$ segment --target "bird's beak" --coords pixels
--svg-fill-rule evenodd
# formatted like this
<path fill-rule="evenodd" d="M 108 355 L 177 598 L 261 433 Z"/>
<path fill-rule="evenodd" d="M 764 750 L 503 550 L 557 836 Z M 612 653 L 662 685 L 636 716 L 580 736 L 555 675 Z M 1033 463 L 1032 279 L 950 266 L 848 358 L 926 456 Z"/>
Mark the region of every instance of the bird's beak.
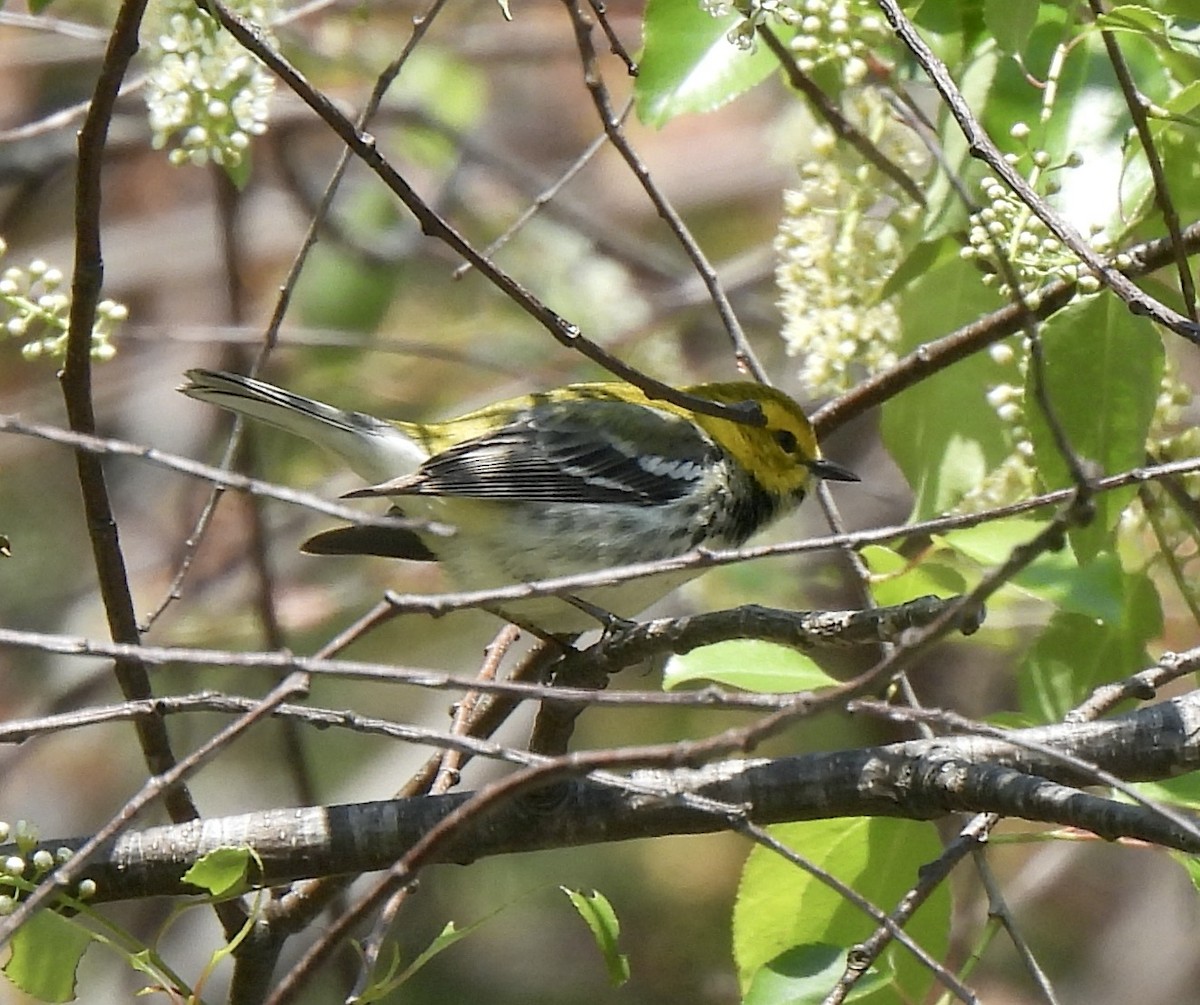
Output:
<path fill-rule="evenodd" d="M 852 482 L 860 481 L 859 476 L 843 466 L 824 458 L 818 458 L 808 462 L 808 468 L 815 477 L 825 480 Z"/>

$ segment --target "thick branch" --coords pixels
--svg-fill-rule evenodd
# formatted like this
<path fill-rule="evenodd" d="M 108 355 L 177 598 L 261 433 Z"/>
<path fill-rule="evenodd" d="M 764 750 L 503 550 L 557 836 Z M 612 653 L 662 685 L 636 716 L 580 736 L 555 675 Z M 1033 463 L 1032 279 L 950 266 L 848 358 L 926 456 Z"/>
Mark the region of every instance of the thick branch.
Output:
<path fill-rule="evenodd" d="M 869 815 L 930 819 L 958 810 L 986 811 L 1089 830 L 1107 839 L 1129 837 L 1192 852 L 1200 851 L 1198 837 L 1151 811 L 1082 792 L 1072 786 L 1093 783 L 1091 775 L 1021 743 L 1054 748 L 1127 779 L 1142 780 L 1172 776 L 1200 765 L 1200 692 L 1195 692 L 1102 722 L 1012 731 L 1011 741 L 971 736 L 945 737 L 856 750 L 765 760 L 727 762 L 696 769 L 634 771 L 626 787 L 586 779 L 570 786 L 556 784 L 502 803 L 489 814 L 475 817 L 435 854 L 435 861 L 464 863 L 492 855 L 673 834 L 710 832 L 726 828 L 741 813 L 758 823 Z M 219 847 L 250 845 L 263 861 L 262 885 L 277 885 L 303 877 L 379 870 L 389 866 L 475 792 L 339 806 L 272 810 L 131 832 L 112 841 L 86 871 L 98 884 L 97 900 L 193 893 L 178 878 L 197 857 Z M 56 839 L 43 843 L 51 851 L 73 842 Z"/>

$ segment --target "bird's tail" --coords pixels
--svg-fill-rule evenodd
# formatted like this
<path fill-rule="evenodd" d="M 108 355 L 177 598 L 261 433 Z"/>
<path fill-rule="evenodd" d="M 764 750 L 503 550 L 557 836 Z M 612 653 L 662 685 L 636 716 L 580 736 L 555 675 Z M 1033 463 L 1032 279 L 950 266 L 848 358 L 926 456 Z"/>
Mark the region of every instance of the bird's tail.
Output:
<path fill-rule="evenodd" d="M 322 446 L 344 459 L 355 472 L 371 483 L 398 477 L 413 472 L 426 458 L 426 453 L 401 427 L 366 414 L 343 410 L 293 393 L 263 381 L 233 373 L 192 368 L 186 372 L 187 381 L 177 389 L 190 397 L 272 425 Z"/>

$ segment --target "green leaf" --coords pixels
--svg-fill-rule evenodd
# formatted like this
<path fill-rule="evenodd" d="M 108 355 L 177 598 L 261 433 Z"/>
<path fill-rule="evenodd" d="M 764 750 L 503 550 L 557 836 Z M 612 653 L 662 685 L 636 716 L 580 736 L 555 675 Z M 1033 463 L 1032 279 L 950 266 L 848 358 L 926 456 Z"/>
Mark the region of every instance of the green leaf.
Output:
<path fill-rule="evenodd" d="M 10 943 L 11 955 L 3 970 L 8 979 L 23 992 L 43 1002 L 67 1002 L 75 1000 L 77 969 L 84 953 L 93 940 L 93 935 L 82 925 L 48 909 L 37 912 L 16 931 Z"/>
<path fill-rule="evenodd" d="M 346 331 L 372 332 L 379 326 L 391 306 L 402 281 L 402 270 L 363 263 L 358 257 L 329 242 L 321 242 L 314 247 L 296 290 L 295 299 L 306 323 L 314 326 Z M 363 243 L 368 244 L 394 229 L 398 219 L 394 202 L 380 191 L 365 186 L 348 196 L 343 207 L 342 223 Z"/>
<path fill-rule="evenodd" d="M 1042 722 L 1058 721 L 1087 694 L 1088 684 L 1095 677 L 1106 629 L 1092 620 L 1071 614 L 1057 614 L 1040 636 L 1023 661 L 1018 676 L 1021 708 Z"/>
<path fill-rule="evenodd" d="M 1042 327 L 1046 396 L 1074 454 L 1110 475 L 1144 464 L 1147 434 L 1157 399 L 1164 360 L 1163 346 L 1151 320 L 1134 316 L 1116 296 L 1106 292 L 1074 302 L 1051 316 Z M 1136 493 L 1136 487 L 1100 494 L 1095 498 L 1096 516 L 1089 526 L 1070 531 L 1071 544 L 1081 564 L 1112 545 L 1112 534 L 1120 515 Z M 1026 388 L 1026 417 L 1040 474 L 1050 489 L 1072 485 L 1067 468 L 1034 395 L 1032 362 Z"/>
<path fill-rule="evenodd" d="M 400 109 L 420 108 L 430 115 L 430 122 L 408 121 L 402 132 L 405 156 L 425 167 L 449 170 L 460 160 L 461 152 L 452 136 L 468 132 L 479 122 L 486 109 L 486 86 L 479 68 L 468 60 L 453 57 L 448 51 L 422 47 L 412 53 L 405 65 L 405 85 L 402 96 L 393 92 L 386 103 Z"/>
<path fill-rule="evenodd" d="M 994 362 L 987 353 L 976 353 L 887 401 L 882 407 L 882 433 L 885 444 L 915 493 L 913 519 L 924 519 L 949 510 L 1010 453 L 1002 424 L 984 398 L 987 388 L 1013 378 L 1010 371 Z M 901 352 L 913 351 L 921 344 L 949 332 L 999 305 L 996 294 L 982 285 L 978 272 L 956 257 L 931 270 L 906 290 L 899 304 L 902 333 Z"/>
<path fill-rule="evenodd" d="M 886 281 L 878 296 L 880 302 L 885 301 L 898 294 L 910 284 L 931 270 L 959 256 L 961 242 L 957 239 L 946 236 L 932 240 L 924 240 L 917 244 Z"/>
<path fill-rule="evenodd" d="M 902 5 L 915 25 L 932 33 L 936 36 L 964 36 L 973 32 L 969 22 L 981 22 L 981 0 L 906 0 Z M 950 62 L 958 62 L 963 58 L 960 50 Z"/>
<path fill-rule="evenodd" d="M 1200 25 L 1195 19 L 1196 9 L 1190 10 L 1191 17 L 1185 20 L 1164 14 L 1144 6 L 1134 5 L 1123 5 L 1101 14 L 1096 18 L 1096 26 L 1107 31 L 1131 33 L 1145 38 L 1163 54 L 1171 53 L 1184 59 L 1172 62 L 1177 78 L 1182 82 L 1195 74 L 1200 64 Z"/>
<path fill-rule="evenodd" d="M 414 973 L 440 953 L 477 930 L 481 925 L 499 912 L 494 912 L 463 928 L 458 928 L 453 921 L 447 922 L 439 933 L 422 952 L 417 955 L 405 971 L 405 977 L 411 977 Z"/>
<path fill-rule="evenodd" d="M 392 944 L 392 958 L 381 974 L 378 967 L 372 974 L 371 982 L 361 993 L 349 1000 L 355 1005 L 367 1005 L 384 1000 L 405 983 L 418 971 L 440 953 L 475 931 L 483 924 L 499 913 L 499 909 L 463 928 L 458 928 L 453 921 L 447 922 L 439 933 L 413 960 L 410 964 L 401 970 L 399 948 Z"/>
<path fill-rule="evenodd" d="M 1194 155 L 1200 135 L 1200 80 L 1193 80 L 1175 94 L 1159 102 L 1170 118 L 1151 120 L 1149 124 L 1155 147 L 1161 160 L 1167 187 L 1178 214 L 1191 218 L 1200 212 L 1200 160 Z M 1153 181 L 1144 150 L 1140 143 L 1129 143 L 1124 171 L 1121 182 L 1121 193 L 1126 210 L 1139 218 L 1153 206 Z"/>
<path fill-rule="evenodd" d="M 35 16 L 39 15 L 49 8 L 52 0 L 28 0 L 29 12 Z"/>
<path fill-rule="evenodd" d="M 684 684 L 699 681 L 711 681 L 753 692 L 767 693 L 803 691 L 826 687 L 836 683 L 808 656 L 792 648 L 762 640 L 740 639 L 701 647 L 681 655 L 674 655 L 668 659 L 663 672 L 665 690 L 672 690 Z"/>
<path fill-rule="evenodd" d="M 1060 610 L 1090 618 L 1102 624 L 1115 624 L 1124 618 L 1122 580 L 1122 573 L 1118 559 L 1111 554 L 1102 554 L 1085 566 L 1080 566 L 1071 555 L 1063 552 L 1040 555 L 1013 579 L 1012 584 L 1034 596 L 1052 603 Z"/>
<path fill-rule="evenodd" d="M 1039 9 L 1038 21 L 1023 51 L 1022 60 L 1000 59 L 988 92 L 968 102 L 1002 150 L 1023 158 L 1018 170 L 1027 172 L 1029 144 L 1047 153 L 1051 163 L 1060 163 L 1073 154 L 1081 157 L 1086 167 L 1055 174 L 1065 189 L 1050 201 L 1080 230 L 1100 225 L 1115 239 L 1125 232 L 1131 222 L 1129 203 L 1121 203 L 1114 180 L 1120 168 L 1129 121 L 1123 95 L 1111 82 L 1111 67 L 1099 33 L 1080 33 L 1064 6 L 1044 2 Z M 1160 104 L 1175 89 L 1149 42 L 1126 34 L 1121 47 L 1143 94 Z M 1065 38 L 1072 38 L 1069 55 L 1059 68 L 1049 120 L 1043 121 L 1042 94 L 1030 84 L 1030 75 L 1044 79 Z M 1017 141 L 1009 133 L 1016 122 L 1026 123 L 1033 131 L 1029 141 Z"/>
<path fill-rule="evenodd" d="M 1053 604 L 1056 608 L 1109 624 L 1113 624 L 1125 618 L 1125 578 L 1119 562 L 1112 554 L 1099 555 L 1096 560 L 1081 566 L 1073 554 L 1066 550 L 1042 554 L 1013 578 L 1011 585 L 1030 595 Z M 986 568 L 993 568 L 1005 562 L 1014 548 L 1031 540 L 1045 525 L 1019 517 L 947 533 L 937 540 Z"/>
<path fill-rule="evenodd" d="M 1136 788 L 1140 794 L 1160 802 L 1185 808 L 1193 812 L 1200 811 L 1200 771 L 1192 771 L 1184 775 L 1155 782 L 1137 783 Z"/>
<path fill-rule="evenodd" d="M 1120 5 L 1098 15 L 1095 20 L 1096 27 L 1106 30 L 1117 32 L 1125 31 L 1154 36 L 1165 36 L 1167 28 L 1167 17 L 1147 7 L 1138 5 Z"/>
<path fill-rule="evenodd" d="M 1001 50 L 1006 53 L 1018 55 L 1023 52 L 1038 19 L 1040 4 L 1027 0 L 984 0 L 984 15 L 985 23 Z"/>
<path fill-rule="evenodd" d="M 1014 547 L 1026 543 L 1044 528 L 1044 522 L 1019 517 L 993 521 L 973 527 L 948 532 L 938 537 L 940 542 L 985 567 L 992 567 L 1006 561 Z"/>
<path fill-rule="evenodd" d="M 1051 120 L 1044 142 L 1055 159 L 1077 154 L 1086 166 L 1079 173 L 1092 169 L 1097 173 L 1114 171 L 1127 158 L 1129 117 L 1125 101 L 1118 87 L 1096 85 L 1112 71 L 1103 42 L 1098 36 L 1087 39 L 1080 47 L 1079 60 L 1085 72 L 1073 74 L 1071 92 Z M 1072 200 L 1063 197 L 1059 205 L 1070 212 L 1076 227 L 1101 226 L 1113 240 L 1121 240 L 1148 212 L 1155 213 L 1148 171 L 1144 189 L 1139 193 L 1122 178 L 1119 184 L 1089 184 L 1082 179 L 1071 179 L 1073 172 L 1064 172 L 1063 185 L 1073 186 L 1080 196 Z M 1137 82 L 1139 93 L 1161 105 L 1177 88 L 1150 41 L 1125 35 L 1120 44 L 1124 58 Z M 1185 197 L 1187 192 L 1176 192 L 1172 186 L 1173 196 Z M 1176 199 L 1176 211 L 1183 212 Z"/>
<path fill-rule="evenodd" d="M 702 10 L 696 0 L 648 0 L 644 21 L 644 45 L 634 89 L 638 117 L 645 124 L 659 129 L 671 119 L 682 114 L 709 112 L 716 109 L 762 81 L 778 68 L 778 61 L 763 45 L 749 51 L 739 48 L 728 40 L 727 33 L 743 19 L 738 15 L 713 17 Z"/>
<path fill-rule="evenodd" d="M 871 592 L 877 603 L 883 606 L 897 605 L 923 596 L 934 595 L 944 599 L 966 592 L 966 581 L 959 571 L 938 561 L 926 559 L 914 563 L 892 550 L 882 546 L 872 545 L 862 549 L 861 554 L 872 574 Z"/>
<path fill-rule="evenodd" d="M 248 887 L 247 878 L 252 863 L 256 861 L 253 850 L 247 846 L 217 848 L 198 859 L 183 875 L 182 880 L 205 890 L 213 896 L 222 898 L 235 895 Z"/>
<path fill-rule="evenodd" d="M 750 853 L 741 879 L 733 919 L 734 952 L 741 988 L 747 989 L 768 978 L 757 976 L 761 969 L 787 958 L 790 978 L 800 981 L 805 975 L 798 964 L 807 964 L 811 975 L 830 967 L 828 947 L 836 947 L 844 964 L 846 951 L 867 937 L 877 925 L 874 920 L 815 877 L 760 845 Z M 770 828 L 772 835 L 886 911 L 917 881 L 919 868 L 940 856 L 942 848 L 933 824 L 878 818 L 848 818 L 789 824 Z M 932 977 L 905 950 L 892 946 L 875 969 L 887 979 L 887 988 L 871 998 L 880 1002 L 921 1001 Z M 943 883 L 917 911 L 905 930 L 936 958 L 941 958 L 949 941 L 950 893 Z M 794 957 L 783 956 L 798 946 L 805 949 Z"/>
<path fill-rule="evenodd" d="M 743 1005 L 820 1005 L 846 969 L 846 950 L 841 946 L 811 944 L 788 949 L 756 971 L 743 999 Z M 858 1000 L 890 985 L 891 975 L 878 968 L 872 968 L 856 985 L 848 1000 Z"/>
<path fill-rule="evenodd" d="M 626 983 L 630 976 L 629 958 L 618 950 L 618 942 L 620 931 L 619 921 L 611 904 L 598 890 L 588 894 L 560 887 L 588 926 L 605 962 L 608 978 L 612 986 L 619 987 Z"/>
<path fill-rule="evenodd" d="M 1121 679 L 1144 668 L 1149 662 L 1145 644 L 1160 633 L 1162 621 L 1157 592 L 1148 577 L 1138 574 L 1125 577 L 1122 617 L 1107 623 L 1066 611 L 1057 612 L 1023 660 L 1018 673 L 1019 689 L 1022 710 L 1047 722 L 1057 721 L 1101 684 Z"/>
<path fill-rule="evenodd" d="M 945 169 L 935 173 L 929 188 L 922 226 L 923 240 L 931 241 L 965 230 L 969 212 L 955 186 L 950 183 L 953 176 L 969 186 L 980 178 L 982 171 L 971 157 L 969 145 L 962 132 L 948 114 L 943 114 L 939 126 L 939 137 Z M 982 109 L 992 89 L 1002 56 L 994 46 L 971 57 L 961 76 L 958 88 L 971 109 Z M 924 337 L 930 337 L 935 333 L 929 332 Z"/>

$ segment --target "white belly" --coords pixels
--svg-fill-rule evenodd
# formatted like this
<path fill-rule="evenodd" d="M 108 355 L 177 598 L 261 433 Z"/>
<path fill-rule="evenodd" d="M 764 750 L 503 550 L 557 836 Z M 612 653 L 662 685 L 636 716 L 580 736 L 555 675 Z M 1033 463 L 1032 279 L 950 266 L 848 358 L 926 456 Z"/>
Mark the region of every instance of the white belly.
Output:
<path fill-rule="evenodd" d="M 579 505 L 504 502 L 407 496 L 399 501 L 407 515 L 464 527 L 467 532 L 426 540 L 457 589 L 479 590 L 602 570 L 681 555 L 694 547 L 697 523 L 678 520 L 675 534 L 663 532 L 662 514 L 648 507 L 603 505 L 583 508 L 589 521 L 581 527 Z M 622 618 L 632 618 L 701 570 L 685 570 L 580 591 L 575 595 L 599 609 Z M 560 597 L 547 597 L 501 604 L 503 614 L 511 620 L 555 634 L 573 633 L 597 627 L 596 619 Z M 718 546 L 723 542 L 708 539 L 707 543 Z"/>

